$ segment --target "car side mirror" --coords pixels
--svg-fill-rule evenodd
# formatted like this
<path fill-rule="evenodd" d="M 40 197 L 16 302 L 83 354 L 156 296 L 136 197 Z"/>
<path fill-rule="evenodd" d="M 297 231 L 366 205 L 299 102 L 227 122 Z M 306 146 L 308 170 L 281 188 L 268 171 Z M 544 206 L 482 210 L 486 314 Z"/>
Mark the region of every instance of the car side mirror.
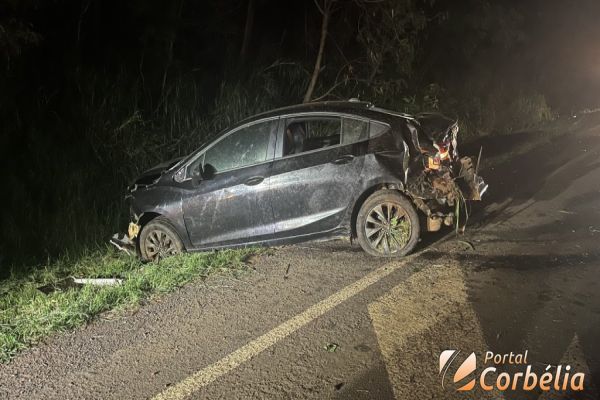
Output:
<path fill-rule="evenodd" d="M 203 180 L 202 171 L 202 166 L 203 165 L 199 164 L 194 166 L 189 170 L 189 177 L 193 183 L 197 185 L 198 184 Z"/>
<path fill-rule="evenodd" d="M 200 166 L 200 175 L 203 179 L 208 180 L 213 179 L 215 174 L 216 174 L 216 170 L 215 167 L 210 164 L 205 164 L 204 166 Z"/>

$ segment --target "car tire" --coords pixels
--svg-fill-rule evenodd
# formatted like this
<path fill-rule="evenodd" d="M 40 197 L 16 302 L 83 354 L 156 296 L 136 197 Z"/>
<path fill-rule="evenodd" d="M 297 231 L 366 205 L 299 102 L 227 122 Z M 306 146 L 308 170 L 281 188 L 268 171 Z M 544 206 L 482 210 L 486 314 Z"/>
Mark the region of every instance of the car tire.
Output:
<path fill-rule="evenodd" d="M 168 219 L 161 217 L 157 217 L 143 226 L 139 236 L 139 247 L 141 258 L 146 261 L 154 261 L 162 259 L 166 257 L 182 253 L 185 249 L 183 243 L 179 237 L 175 229 Z"/>
<path fill-rule="evenodd" d="M 358 242 L 364 251 L 372 256 L 392 258 L 401 257 L 410 253 L 419 241 L 420 229 L 420 224 L 417 212 L 409 199 L 397 191 L 388 189 L 378 191 L 369 196 L 362 205 L 358 213 L 356 221 L 356 230 Z"/>

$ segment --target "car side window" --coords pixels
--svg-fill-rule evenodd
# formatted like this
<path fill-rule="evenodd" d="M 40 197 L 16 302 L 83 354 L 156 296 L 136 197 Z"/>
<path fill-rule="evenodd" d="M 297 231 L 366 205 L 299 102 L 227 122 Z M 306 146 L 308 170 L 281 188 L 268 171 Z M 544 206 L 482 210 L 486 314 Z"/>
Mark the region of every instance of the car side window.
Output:
<path fill-rule="evenodd" d="M 369 123 L 366 121 L 357 119 L 349 118 L 342 118 L 342 144 L 349 144 L 357 142 L 364 140 L 368 138 Z"/>
<path fill-rule="evenodd" d="M 259 123 L 235 131 L 219 141 L 205 152 L 202 157 L 204 170 L 212 174 L 256 164 L 267 161 L 268 155 L 268 151 L 271 134 L 275 132 L 278 124 L 277 119 Z"/>
<path fill-rule="evenodd" d="M 372 138 L 378 136 L 384 132 L 389 129 L 389 126 L 375 121 L 371 121 L 370 126 L 369 132 L 369 136 Z"/>
<path fill-rule="evenodd" d="M 350 144 L 365 140 L 369 137 L 369 121 L 352 118 L 332 116 L 321 116 L 317 117 L 306 117 L 287 119 L 284 137 L 284 147 L 283 156 L 291 155 L 342 144 Z"/>
<path fill-rule="evenodd" d="M 296 118 L 287 120 L 284 134 L 284 147 L 283 156 L 297 154 L 340 144 L 341 138 L 341 118 L 337 117 L 309 117 L 305 118 Z"/>

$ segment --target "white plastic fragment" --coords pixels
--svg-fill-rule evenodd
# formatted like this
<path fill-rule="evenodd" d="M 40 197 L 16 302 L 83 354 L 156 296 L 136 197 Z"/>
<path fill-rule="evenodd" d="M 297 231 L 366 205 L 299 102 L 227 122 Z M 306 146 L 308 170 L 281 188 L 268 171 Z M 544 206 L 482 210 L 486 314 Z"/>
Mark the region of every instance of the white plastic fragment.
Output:
<path fill-rule="evenodd" d="M 106 286 L 110 286 L 121 285 L 123 280 L 114 278 L 73 278 L 73 282 L 77 284 L 88 285 Z"/>

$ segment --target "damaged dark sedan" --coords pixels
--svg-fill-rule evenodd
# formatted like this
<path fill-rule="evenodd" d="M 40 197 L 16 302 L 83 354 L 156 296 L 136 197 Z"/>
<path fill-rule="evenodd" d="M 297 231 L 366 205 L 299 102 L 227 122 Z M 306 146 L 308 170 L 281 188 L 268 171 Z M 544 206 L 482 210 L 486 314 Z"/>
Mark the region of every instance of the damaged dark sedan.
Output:
<path fill-rule="evenodd" d="M 242 121 L 187 157 L 147 171 L 128 190 L 132 218 L 127 235 L 113 237 L 113 243 L 123 248 L 132 247 L 143 259 L 152 260 L 181 252 L 255 245 L 271 245 L 338 237 L 353 237 L 366 252 L 374 256 L 399 257 L 408 254 L 417 244 L 421 231 L 437 231 L 444 225 L 457 225 L 460 207 L 468 200 L 479 200 L 487 187 L 477 172 L 478 161 L 468 157 L 459 157 L 457 147 L 458 122 L 438 114 L 407 115 L 379 108 L 367 102 L 347 101 L 304 104 L 267 112 Z"/>

